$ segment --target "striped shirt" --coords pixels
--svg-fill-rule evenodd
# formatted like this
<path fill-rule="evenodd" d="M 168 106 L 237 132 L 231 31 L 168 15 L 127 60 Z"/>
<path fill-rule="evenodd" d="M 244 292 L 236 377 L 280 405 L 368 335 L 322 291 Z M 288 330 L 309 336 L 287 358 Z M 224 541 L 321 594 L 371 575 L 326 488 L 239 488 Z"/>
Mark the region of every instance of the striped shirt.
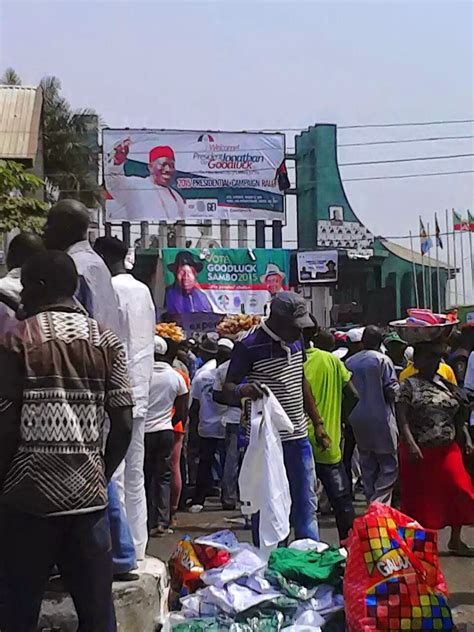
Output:
<path fill-rule="evenodd" d="M 294 426 L 294 434 L 285 432 L 281 433 L 282 441 L 301 439 L 307 436 L 307 422 L 304 409 L 303 382 L 303 365 L 305 357 L 302 342 L 298 341 L 282 345 L 281 341 L 267 333 L 262 327 L 258 327 L 235 344 L 227 376 L 227 382 L 239 384 L 245 379 L 251 382 L 258 382 L 267 386 L 273 392 Z"/>

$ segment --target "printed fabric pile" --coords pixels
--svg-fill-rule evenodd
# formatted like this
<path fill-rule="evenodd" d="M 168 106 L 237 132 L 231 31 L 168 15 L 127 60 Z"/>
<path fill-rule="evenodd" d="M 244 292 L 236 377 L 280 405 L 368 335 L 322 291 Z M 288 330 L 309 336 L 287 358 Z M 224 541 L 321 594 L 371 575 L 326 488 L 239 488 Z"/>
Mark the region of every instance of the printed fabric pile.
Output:
<path fill-rule="evenodd" d="M 341 632 L 345 630 L 343 587 L 346 552 L 312 540 L 300 540 L 272 552 L 268 560 L 253 546 L 239 542 L 233 532 L 226 530 L 192 540 L 187 536 L 180 541 L 170 561 L 170 612 L 163 628 L 164 632 L 192 632 L 197 631 L 220 632 L 226 630 L 233 632 L 305 631 Z"/>

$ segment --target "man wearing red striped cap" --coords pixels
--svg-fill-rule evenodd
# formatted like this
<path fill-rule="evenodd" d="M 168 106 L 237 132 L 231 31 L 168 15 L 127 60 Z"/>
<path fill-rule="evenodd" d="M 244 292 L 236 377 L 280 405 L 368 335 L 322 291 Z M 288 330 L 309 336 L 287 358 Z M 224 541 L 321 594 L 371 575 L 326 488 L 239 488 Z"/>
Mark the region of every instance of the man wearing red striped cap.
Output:
<path fill-rule="evenodd" d="M 122 215 L 130 221 L 137 220 L 185 220 L 185 199 L 171 186 L 175 173 L 175 155 L 173 149 L 169 146 L 155 146 L 149 152 L 147 170 L 145 164 L 128 158 L 131 142 L 129 137 L 115 146 L 110 158 L 111 164 L 109 168 L 108 192 L 122 210 Z"/>

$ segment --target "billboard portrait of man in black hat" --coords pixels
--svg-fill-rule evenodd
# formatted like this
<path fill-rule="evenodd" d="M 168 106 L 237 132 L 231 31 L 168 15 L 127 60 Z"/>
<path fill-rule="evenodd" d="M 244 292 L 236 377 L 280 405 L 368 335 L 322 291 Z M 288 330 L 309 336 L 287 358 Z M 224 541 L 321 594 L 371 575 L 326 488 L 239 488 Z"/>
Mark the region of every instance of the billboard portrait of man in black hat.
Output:
<path fill-rule="evenodd" d="M 208 313 L 214 311 L 206 295 L 199 287 L 197 280 L 197 274 L 203 270 L 203 263 L 199 260 L 194 258 L 190 252 L 182 251 L 177 253 L 176 257 L 174 262 L 168 265 L 168 269 L 175 275 L 175 282 L 166 288 L 165 299 L 167 313 L 176 314 L 202 312 Z"/>
<path fill-rule="evenodd" d="M 337 266 L 336 261 L 330 260 L 326 262 L 326 268 L 327 268 L 325 272 L 320 272 L 316 273 L 316 279 L 319 280 L 325 279 L 328 280 L 337 280 Z"/>

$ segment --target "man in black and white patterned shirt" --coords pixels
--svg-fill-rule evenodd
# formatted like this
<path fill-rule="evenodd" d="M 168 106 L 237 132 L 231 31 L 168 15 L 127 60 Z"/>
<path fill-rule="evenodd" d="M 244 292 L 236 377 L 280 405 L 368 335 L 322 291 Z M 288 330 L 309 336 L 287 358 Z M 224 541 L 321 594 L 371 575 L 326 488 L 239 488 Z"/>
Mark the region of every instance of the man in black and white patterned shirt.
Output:
<path fill-rule="evenodd" d="M 0 553 L 7 576 L 5 611 L 0 626 L 3 632 L 25 632 L 35 629 L 45 588 L 52 565 L 56 563 L 76 605 L 81 630 L 107 630 L 110 620 L 112 573 L 110 530 L 107 515 L 107 482 L 125 455 L 131 436 L 133 399 L 129 384 L 124 350 L 116 335 L 88 317 L 73 299 L 77 284 L 77 274 L 74 262 L 66 253 L 50 251 L 33 256 L 22 269 L 23 304 L 28 317 L 0 341 L 0 498 L 2 509 L 2 535 Z M 104 451 L 103 446 L 105 412 L 110 416 L 111 427 Z"/>

